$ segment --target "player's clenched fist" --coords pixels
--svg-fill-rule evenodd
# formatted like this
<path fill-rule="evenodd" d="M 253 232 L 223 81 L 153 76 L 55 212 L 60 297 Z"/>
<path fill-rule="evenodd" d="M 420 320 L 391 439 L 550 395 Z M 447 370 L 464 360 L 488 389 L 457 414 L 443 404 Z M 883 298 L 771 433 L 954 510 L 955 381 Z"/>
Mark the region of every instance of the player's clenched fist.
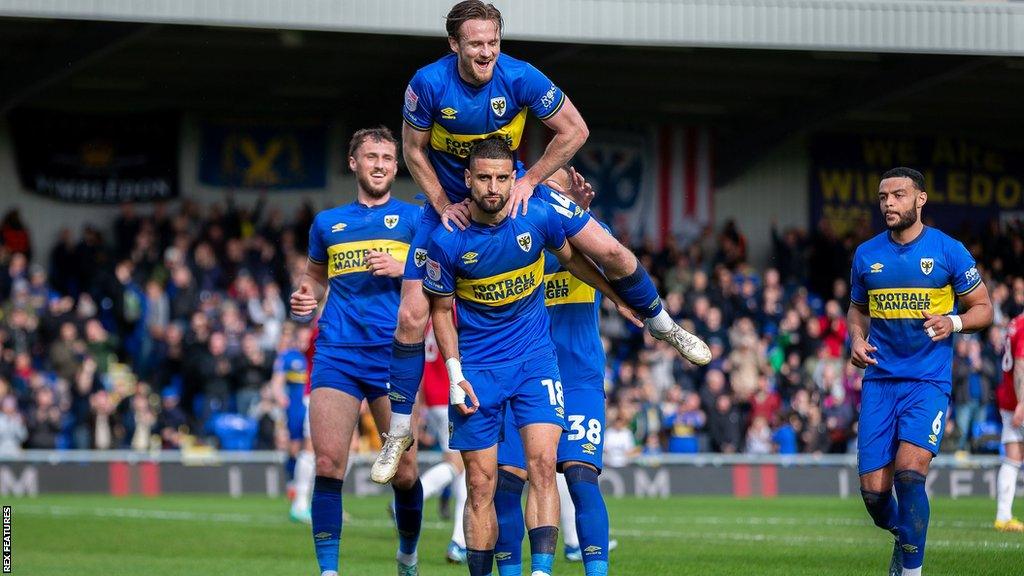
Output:
<path fill-rule="evenodd" d="M 367 266 L 371 271 L 374 276 L 382 276 L 396 278 L 403 276 L 404 270 L 404 264 L 397 261 L 394 257 L 387 253 L 371 250 L 366 258 Z"/>
<path fill-rule="evenodd" d="M 300 284 L 299 289 L 292 293 L 290 299 L 290 304 L 292 317 L 297 320 L 306 319 L 308 320 L 316 309 L 318 303 L 309 285 L 305 282 Z"/>
<path fill-rule="evenodd" d="M 876 365 L 877 361 L 870 355 L 878 350 L 863 338 L 859 337 L 855 337 L 852 342 L 851 347 L 851 363 L 858 368 L 863 369 L 870 365 Z"/>
<path fill-rule="evenodd" d="M 953 321 L 949 316 L 941 315 L 931 315 L 926 310 L 923 314 L 925 318 L 923 329 L 933 342 L 939 341 L 949 337 L 955 331 Z"/>

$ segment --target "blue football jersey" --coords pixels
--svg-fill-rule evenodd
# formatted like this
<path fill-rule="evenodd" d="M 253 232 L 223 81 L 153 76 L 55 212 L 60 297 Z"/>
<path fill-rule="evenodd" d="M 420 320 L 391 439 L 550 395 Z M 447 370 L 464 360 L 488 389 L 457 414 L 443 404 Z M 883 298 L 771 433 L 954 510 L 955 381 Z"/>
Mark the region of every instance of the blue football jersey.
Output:
<path fill-rule="evenodd" d="M 942 385 L 947 391 L 951 386 L 951 374 L 953 338 L 932 342 L 923 329 L 925 311 L 935 315 L 951 314 L 956 310 L 956 298 L 974 290 L 981 282 L 974 259 L 962 244 L 936 229 L 926 226 L 917 239 L 905 245 L 894 242 L 887 231 L 859 245 L 854 256 L 851 275 L 851 301 L 868 307 L 871 320 L 868 341 L 878 349 L 873 355 L 879 364 L 869 365 L 865 373 L 865 380 L 897 379 L 930 381 Z"/>
<path fill-rule="evenodd" d="M 458 75 L 456 54 L 450 54 L 418 70 L 406 88 L 403 112 L 404 121 L 416 130 L 430 132 L 429 159 L 450 201 L 458 203 L 469 196 L 464 177 L 465 161 L 473 142 L 492 136 L 504 137 L 513 151 L 518 149 L 525 125 L 527 110 L 531 110 L 541 120 L 549 118 L 559 112 L 566 98 L 560 89 L 532 65 L 502 53 L 496 61 L 492 79 L 482 86 L 472 86 Z"/>
<path fill-rule="evenodd" d="M 278 374 L 284 373 L 286 383 L 291 386 L 300 386 L 305 387 L 307 378 L 307 361 L 304 354 L 295 349 L 289 349 L 284 351 L 275 359 L 274 368 L 274 372 Z"/>
<path fill-rule="evenodd" d="M 553 254 L 549 254 L 545 261 L 545 302 L 551 323 L 551 336 L 555 347 L 564 390 L 584 388 L 604 390 L 605 353 L 599 330 L 599 313 L 601 294 L 592 287 L 574 276 L 560 264 Z M 602 227 L 609 230 L 602 222 Z"/>
<path fill-rule="evenodd" d="M 329 293 L 318 323 L 319 329 L 317 347 L 343 347 L 379 345 L 391 342 L 396 326 L 402 278 L 379 277 L 372 274 L 367 266 L 366 258 L 370 250 L 386 252 L 400 262 L 405 262 L 420 216 L 420 207 L 393 198 L 383 205 L 368 207 L 357 202 L 322 211 L 315 218 L 310 230 L 308 256 L 311 262 L 327 265 Z"/>
<path fill-rule="evenodd" d="M 552 351 L 548 314 L 545 309 L 544 288 L 545 249 L 560 250 L 566 241 L 559 217 L 548 204 L 538 199 L 531 199 L 528 214 L 514 219 L 507 217 L 494 227 L 474 222 L 465 230 L 438 228 L 430 240 L 423 290 L 438 295 L 454 295 L 456 300 L 460 353 L 463 364 L 475 366 L 494 366 L 527 360 Z"/>

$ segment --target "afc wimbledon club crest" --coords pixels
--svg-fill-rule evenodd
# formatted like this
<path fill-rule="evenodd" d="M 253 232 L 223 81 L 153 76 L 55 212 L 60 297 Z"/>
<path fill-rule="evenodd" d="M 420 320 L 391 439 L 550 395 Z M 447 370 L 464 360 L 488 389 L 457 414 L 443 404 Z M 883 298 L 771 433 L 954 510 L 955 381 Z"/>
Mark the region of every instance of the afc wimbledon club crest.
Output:
<path fill-rule="evenodd" d="M 427 260 L 427 250 L 422 248 L 417 248 L 414 252 L 414 262 L 416 267 L 419 268 L 423 267 Z"/>
<path fill-rule="evenodd" d="M 518 235 L 517 238 L 517 242 L 520 248 L 525 252 L 529 252 L 532 246 L 532 238 L 529 232 Z"/>
<path fill-rule="evenodd" d="M 393 229 L 398 224 L 399 220 L 399 215 L 384 215 L 384 222 L 385 226 L 389 229 Z"/>
<path fill-rule="evenodd" d="M 930 275 L 934 267 L 934 262 L 933 258 L 921 258 L 920 263 L 920 267 L 922 272 L 926 275 Z"/>
<path fill-rule="evenodd" d="M 491 107 L 496 116 L 501 117 L 503 116 L 506 110 L 506 99 L 502 96 L 503 97 L 492 98 L 490 101 Z"/>

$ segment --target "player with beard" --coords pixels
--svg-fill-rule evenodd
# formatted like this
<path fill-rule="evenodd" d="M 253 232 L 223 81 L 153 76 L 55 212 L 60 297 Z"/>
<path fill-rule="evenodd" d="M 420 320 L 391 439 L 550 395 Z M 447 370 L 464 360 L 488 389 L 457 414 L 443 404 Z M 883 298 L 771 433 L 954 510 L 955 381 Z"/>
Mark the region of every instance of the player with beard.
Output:
<path fill-rule="evenodd" d="M 516 180 L 509 199 L 511 218 L 528 214 L 534 195 L 549 203 L 562 217 L 561 226 L 572 245 L 602 267 L 614 291 L 644 319 L 649 332 L 670 344 L 689 361 L 703 365 L 711 361 L 710 349 L 698 338 L 679 327 L 664 310 L 655 284 L 634 255 L 579 207 L 542 184 L 555 171 L 569 161 L 590 135 L 582 116 L 562 90 L 535 67 L 501 52 L 502 14 L 492 5 L 476 0 L 466 0 L 453 6 L 446 19 L 447 43 L 452 53 L 418 70 L 406 88 L 403 112 L 403 154 L 410 173 L 428 198 L 406 268 L 389 382 L 392 390 L 392 426 L 370 474 L 374 481 L 386 484 L 394 473 L 398 457 L 413 441 L 408 420 L 422 375 L 424 352 L 424 331 L 429 313 L 428 302 L 421 291 L 427 242 L 436 227 L 465 229 L 470 223 L 467 190 L 463 183 L 467 155 L 474 142 L 491 137 L 501 137 L 514 152 L 519 147 L 528 113 L 533 114 L 555 133 L 542 155 L 528 170 L 517 161 Z"/>
<path fill-rule="evenodd" d="M 851 276 L 851 302 L 848 317 L 851 339 L 851 363 L 865 370 L 859 424 L 858 463 L 863 501 L 875 524 L 896 536 L 888 574 L 892 576 L 914 576 L 921 575 L 930 510 L 925 484 L 931 460 L 940 447 L 950 400 L 952 369 L 952 334 L 976 332 L 991 325 L 993 314 L 988 292 L 969 252 L 960 242 L 921 222 L 921 211 L 928 199 L 922 173 L 902 166 L 882 175 L 878 194 L 879 204 L 888 230 L 861 244 L 854 253 Z"/>
<path fill-rule="evenodd" d="M 465 511 L 466 559 L 471 576 L 491 575 L 498 531 L 494 500 L 497 486 L 497 448 L 504 418 L 514 418 L 522 442 L 529 481 L 527 525 L 536 562 L 532 567 L 533 575 L 549 575 L 557 540 L 559 508 L 555 474 L 558 441 L 565 427 L 565 408 L 561 380 L 545 305 L 544 262 L 547 249 L 576 277 L 604 293 L 624 312 L 625 304 L 614 294 L 603 275 L 567 242 L 558 214 L 548 203 L 532 198 L 530 213 L 514 220 L 510 215 L 510 193 L 515 181 L 513 155 L 503 138 L 489 138 L 473 144 L 463 182 L 471 190 L 470 225 L 464 230 L 439 228 L 430 238 L 423 289 L 431 295 L 434 334 L 448 369 L 451 431 L 449 446 L 462 454 L 468 482 L 468 500 Z M 459 325 L 456 333 L 452 312 L 454 300 L 458 301 Z"/>
<path fill-rule="evenodd" d="M 389 130 L 383 127 L 356 131 L 350 142 L 348 162 L 358 181 L 357 201 L 317 213 L 310 230 L 307 267 L 297 289 L 291 296 L 291 317 L 304 322 L 311 321 L 321 301 L 327 298 L 318 321 L 319 334 L 313 359 L 309 413 L 309 421 L 316 466 L 311 508 L 311 522 L 315 550 L 322 576 L 337 576 L 342 519 L 342 489 L 352 436 L 359 417 L 361 401 L 366 400 L 379 430 L 388 428 L 390 415 L 388 398 L 387 371 L 391 356 L 391 339 L 396 323 L 404 261 L 419 220 L 419 207 L 391 198 L 390 191 L 397 169 L 398 143 Z M 416 550 L 422 519 L 423 496 L 414 448 L 403 455 L 393 485 L 399 541 L 397 559 L 399 576 L 418 575 Z"/>

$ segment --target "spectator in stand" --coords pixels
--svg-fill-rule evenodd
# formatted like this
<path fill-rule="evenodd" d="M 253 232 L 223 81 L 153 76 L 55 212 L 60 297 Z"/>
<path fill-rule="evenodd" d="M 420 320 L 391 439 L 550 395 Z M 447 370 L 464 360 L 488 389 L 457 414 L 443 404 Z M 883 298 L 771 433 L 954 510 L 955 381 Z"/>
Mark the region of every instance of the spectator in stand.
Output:
<path fill-rule="evenodd" d="M 28 434 L 25 447 L 35 449 L 55 449 L 57 445 L 57 439 L 61 429 L 61 412 L 59 407 L 55 402 L 55 398 L 52 390 L 45 384 L 35 389 L 33 397 L 33 404 L 29 412 L 28 422 L 26 426 Z"/>
<path fill-rule="evenodd" d="M 0 396 L 0 456 L 7 456 L 16 455 L 21 449 L 21 445 L 28 437 L 28 432 L 21 414 L 18 409 L 17 400 L 13 395 Z"/>
<path fill-rule="evenodd" d="M 25 258 L 30 260 L 32 256 L 31 243 L 29 232 L 21 219 L 20 211 L 16 208 L 7 211 L 0 225 L 0 241 L 4 247 L 9 253 L 24 255 Z"/>
<path fill-rule="evenodd" d="M 675 409 L 665 414 L 664 427 L 668 433 L 667 452 L 672 453 L 695 453 L 700 451 L 699 434 L 703 431 L 706 421 L 706 416 L 700 408 L 700 399 L 696 393 L 690 392 L 681 393 L 681 401 L 672 407 Z"/>
<path fill-rule="evenodd" d="M 625 410 L 619 409 L 612 420 L 611 426 L 606 430 L 603 449 L 604 465 L 610 468 L 618 468 L 625 467 L 636 453 L 637 449 L 634 435 L 628 426 L 628 416 Z"/>
<path fill-rule="evenodd" d="M 741 418 L 739 412 L 733 404 L 731 396 L 727 394 L 722 394 L 715 399 L 715 404 L 708 418 L 708 429 L 712 450 L 716 452 L 729 453 L 737 453 L 741 447 Z"/>
<path fill-rule="evenodd" d="M 982 356 L 982 348 L 980 342 L 973 338 L 959 338 L 954 344 L 953 373 L 953 393 L 955 421 L 959 436 L 957 451 L 965 451 L 970 443 L 975 440 L 973 429 L 975 424 L 984 422 L 988 405 L 992 402 L 992 384 L 995 380 L 996 366 L 986 364 Z"/>

